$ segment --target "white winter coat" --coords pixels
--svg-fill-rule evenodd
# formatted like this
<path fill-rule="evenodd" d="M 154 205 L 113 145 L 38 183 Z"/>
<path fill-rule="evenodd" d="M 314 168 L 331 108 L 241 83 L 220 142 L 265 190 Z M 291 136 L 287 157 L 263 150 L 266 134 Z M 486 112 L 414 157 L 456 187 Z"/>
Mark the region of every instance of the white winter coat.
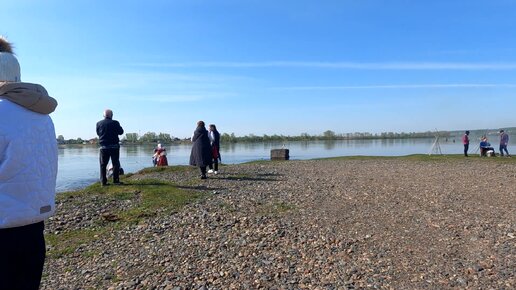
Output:
<path fill-rule="evenodd" d="M 48 114 L 37 113 L 8 100 L 8 97 L 4 97 L 1 83 L 0 86 L 0 228 L 6 228 L 22 226 L 42 221 L 52 215 L 56 209 L 54 204 L 57 169 L 57 146 L 53 122 Z M 49 97 L 43 87 L 28 87 L 34 94 L 41 93 L 42 97 L 33 100 L 46 102 Z M 23 90 L 16 88 L 13 99 L 23 98 L 23 94 L 15 95 Z M 57 106 L 56 102 L 50 112 Z"/>

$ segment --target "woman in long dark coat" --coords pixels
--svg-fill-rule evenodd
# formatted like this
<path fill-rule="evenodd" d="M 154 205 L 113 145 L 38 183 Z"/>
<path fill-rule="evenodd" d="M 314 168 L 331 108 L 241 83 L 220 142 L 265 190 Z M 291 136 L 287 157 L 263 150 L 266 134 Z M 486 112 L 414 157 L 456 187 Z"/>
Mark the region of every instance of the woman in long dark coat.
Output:
<path fill-rule="evenodd" d="M 213 167 L 211 164 L 209 167 L 208 173 L 211 173 L 218 174 L 218 161 L 221 160 L 220 151 L 220 134 L 217 129 L 215 124 L 210 124 L 208 128 L 209 140 L 210 138 L 212 153 L 212 159 Z"/>
<path fill-rule="evenodd" d="M 206 179 L 206 167 L 212 165 L 212 156 L 210 142 L 208 135 L 208 132 L 205 127 L 205 123 L 202 121 L 197 122 L 197 127 L 191 139 L 193 143 L 192 149 L 190 157 L 190 165 L 199 167 L 201 172 L 201 179 Z"/>

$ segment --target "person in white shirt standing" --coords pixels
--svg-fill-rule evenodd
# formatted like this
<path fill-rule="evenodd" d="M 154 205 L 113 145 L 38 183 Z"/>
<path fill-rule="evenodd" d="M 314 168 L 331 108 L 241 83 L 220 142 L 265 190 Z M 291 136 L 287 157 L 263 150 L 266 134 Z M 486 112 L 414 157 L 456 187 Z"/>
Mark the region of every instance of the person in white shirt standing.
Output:
<path fill-rule="evenodd" d="M 39 289 L 46 252 L 44 237 L 44 220 L 55 212 L 55 194 L 58 152 L 54 126 L 49 114 L 55 110 L 57 103 L 41 85 L 21 82 L 20 66 L 8 41 L 0 36 L 0 203 L 0 289 Z"/>

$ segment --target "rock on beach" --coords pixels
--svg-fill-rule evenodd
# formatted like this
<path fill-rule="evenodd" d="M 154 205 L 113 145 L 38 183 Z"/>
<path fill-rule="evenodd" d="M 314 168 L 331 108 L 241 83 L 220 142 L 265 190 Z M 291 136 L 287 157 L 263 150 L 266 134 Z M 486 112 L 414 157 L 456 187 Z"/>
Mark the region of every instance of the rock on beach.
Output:
<path fill-rule="evenodd" d="M 179 188 L 205 193 L 205 197 L 171 212 L 163 211 L 128 223 L 122 220 L 142 200 L 139 192 L 127 193 L 122 199 L 110 198 L 95 192 L 58 199 L 58 213 L 46 223 L 46 232 L 59 244 L 69 240 L 70 246 L 57 253 L 50 244 L 41 289 L 374 289 L 516 289 L 516 162 L 487 162 L 481 159 L 458 159 L 414 160 L 402 158 L 376 158 L 343 159 L 305 161 L 267 162 L 222 166 L 220 174 L 198 181 L 197 170 L 169 171 L 134 174 L 129 180 L 148 178 L 172 182 Z"/>

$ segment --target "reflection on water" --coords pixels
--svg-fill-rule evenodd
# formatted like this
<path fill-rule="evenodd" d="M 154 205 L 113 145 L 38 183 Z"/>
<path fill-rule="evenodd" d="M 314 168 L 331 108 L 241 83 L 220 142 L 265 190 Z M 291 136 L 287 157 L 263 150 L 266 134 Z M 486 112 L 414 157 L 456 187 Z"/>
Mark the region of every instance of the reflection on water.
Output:
<path fill-rule="evenodd" d="M 140 146 L 131 146 L 129 147 L 125 146 L 126 150 L 126 155 L 129 156 L 137 156 L 142 154 L 142 152 L 140 152 L 144 149 Z"/>
<path fill-rule="evenodd" d="M 331 150 L 335 148 L 336 141 L 334 140 L 325 140 L 324 143 L 324 148 L 327 150 Z"/>
<path fill-rule="evenodd" d="M 434 141 L 430 139 L 341 140 L 282 142 L 258 143 L 243 143 L 221 144 L 221 155 L 223 163 L 230 164 L 270 158 L 270 150 L 284 147 L 290 149 L 290 159 L 308 159 L 341 156 L 369 155 L 376 156 L 397 156 L 415 154 L 428 154 Z M 89 145 L 79 146 L 69 146 L 59 147 L 59 167 L 57 185 L 58 191 L 63 191 L 83 187 L 98 180 L 99 169 L 98 158 L 98 147 Z M 120 160 L 125 172 L 134 172 L 146 167 L 152 166 L 153 145 L 127 145 L 120 148 Z M 188 165 L 191 145 L 187 144 L 166 145 L 169 165 Z M 448 141 L 444 140 L 440 143 L 443 154 L 460 154 L 463 150 L 462 144 L 451 139 Z M 472 143 L 470 151 L 473 155 L 478 145 Z M 498 143 L 492 137 L 492 145 L 497 149 Z"/>

